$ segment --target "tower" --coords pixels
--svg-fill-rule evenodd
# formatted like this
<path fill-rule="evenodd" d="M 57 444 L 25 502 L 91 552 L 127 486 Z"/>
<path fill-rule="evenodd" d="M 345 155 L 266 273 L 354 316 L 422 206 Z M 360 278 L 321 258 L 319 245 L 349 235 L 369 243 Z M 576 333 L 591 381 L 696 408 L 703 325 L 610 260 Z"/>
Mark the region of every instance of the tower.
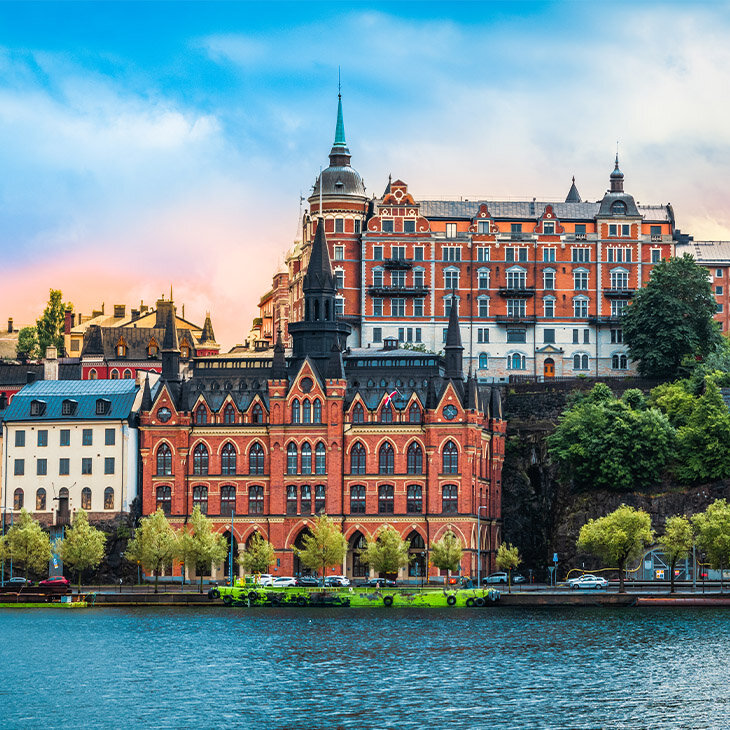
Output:
<path fill-rule="evenodd" d="M 444 348 L 446 365 L 445 378 L 461 381 L 463 380 L 463 347 L 460 332 L 456 300 L 456 296 L 452 296 L 452 301 L 446 338 L 446 343 Z"/>

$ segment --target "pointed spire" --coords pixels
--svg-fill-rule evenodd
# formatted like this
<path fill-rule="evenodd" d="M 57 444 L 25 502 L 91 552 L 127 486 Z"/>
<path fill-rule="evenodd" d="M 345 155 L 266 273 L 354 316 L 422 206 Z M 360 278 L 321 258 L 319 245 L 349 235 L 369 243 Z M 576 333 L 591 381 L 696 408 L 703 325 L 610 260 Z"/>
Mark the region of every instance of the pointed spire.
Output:
<path fill-rule="evenodd" d="M 392 172 L 388 177 L 388 183 L 384 192 L 383 197 L 384 197 L 390 193 L 391 193 L 392 177 Z"/>
<path fill-rule="evenodd" d="M 446 338 L 445 351 L 446 369 L 445 374 L 446 378 L 457 380 L 462 380 L 463 376 L 463 347 L 460 332 L 458 313 L 458 302 L 456 298 L 455 290 L 452 290 L 451 307 Z"/>
<path fill-rule="evenodd" d="M 341 93 L 338 93 L 338 107 L 335 137 L 333 147 L 341 147 L 346 148 L 346 144 L 342 106 Z"/>
<path fill-rule="evenodd" d="M 618 152 L 617 150 L 615 160 L 615 167 L 610 176 L 610 192 L 624 192 L 624 175 L 619 168 L 619 163 Z"/>
<path fill-rule="evenodd" d="M 200 342 L 203 343 L 215 343 L 215 336 L 213 331 L 211 317 L 210 312 L 206 312 L 206 317 L 201 335 Z"/>
<path fill-rule="evenodd" d="M 336 289 L 324 229 L 324 219 L 318 218 L 316 232 L 306 273 L 303 280 L 303 291 L 318 290 L 335 293 Z"/>
<path fill-rule="evenodd" d="M 143 388 L 143 393 L 141 405 L 141 411 L 150 411 L 152 407 L 152 402 L 151 391 L 149 381 L 149 375 L 145 373 L 145 380 Z"/>
<path fill-rule="evenodd" d="M 286 379 L 287 375 L 286 370 L 285 350 L 281 335 L 281 330 L 279 327 L 277 334 L 277 340 L 274 349 L 274 355 L 272 365 L 271 378 L 277 380 Z"/>
<path fill-rule="evenodd" d="M 175 352 L 179 353 L 179 346 L 176 325 L 172 308 L 168 312 L 167 320 L 165 328 L 162 351 Z"/>
<path fill-rule="evenodd" d="M 467 380 L 467 399 L 466 408 L 469 410 L 473 410 L 477 409 L 478 401 L 477 385 L 476 380 L 470 368 L 469 374 Z"/>
<path fill-rule="evenodd" d="M 572 178 L 572 184 L 568 193 L 565 200 L 566 203 L 582 202 L 582 200 L 578 190 L 575 184 L 575 175 Z"/>

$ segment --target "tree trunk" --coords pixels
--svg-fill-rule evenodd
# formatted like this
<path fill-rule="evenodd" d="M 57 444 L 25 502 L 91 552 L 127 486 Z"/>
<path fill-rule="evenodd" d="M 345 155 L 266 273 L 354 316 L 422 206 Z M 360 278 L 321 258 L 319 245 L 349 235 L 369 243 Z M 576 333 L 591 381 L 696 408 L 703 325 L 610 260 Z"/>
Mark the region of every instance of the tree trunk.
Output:
<path fill-rule="evenodd" d="M 670 594 L 673 594 L 675 591 L 675 573 L 674 569 L 677 561 L 678 560 L 674 559 L 670 561 Z"/>
<path fill-rule="evenodd" d="M 619 577 L 619 593 L 626 593 L 624 582 L 624 573 L 625 559 L 623 559 L 618 561 Z"/>
<path fill-rule="evenodd" d="M 202 572 L 200 578 L 200 584 L 199 591 L 202 595 L 203 591 L 203 577 Z"/>
<path fill-rule="evenodd" d="M 158 569 L 155 569 L 154 573 L 155 577 L 155 582 L 154 593 L 158 593 L 158 579 L 159 573 Z"/>

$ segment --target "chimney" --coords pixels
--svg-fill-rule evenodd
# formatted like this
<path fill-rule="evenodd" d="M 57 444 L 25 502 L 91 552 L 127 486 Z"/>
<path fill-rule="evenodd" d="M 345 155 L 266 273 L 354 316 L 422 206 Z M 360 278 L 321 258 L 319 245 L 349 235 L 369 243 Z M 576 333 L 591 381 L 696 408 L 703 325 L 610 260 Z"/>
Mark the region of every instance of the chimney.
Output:
<path fill-rule="evenodd" d="M 57 348 L 54 346 L 48 346 L 46 350 L 46 356 L 44 362 L 44 380 L 58 380 L 59 368 Z"/>
<path fill-rule="evenodd" d="M 114 304 L 114 318 L 124 318 L 126 315 L 126 305 L 122 304 Z"/>
<path fill-rule="evenodd" d="M 131 311 L 131 317 L 132 321 L 134 321 L 138 319 L 140 315 L 140 311 L 138 309 L 132 308 Z"/>
<path fill-rule="evenodd" d="M 69 335 L 73 325 L 74 317 L 73 312 L 69 307 L 64 313 L 64 334 Z"/>
<path fill-rule="evenodd" d="M 26 384 L 29 384 L 35 382 L 36 378 L 36 374 L 32 371 L 28 371 L 26 374 Z"/>
<path fill-rule="evenodd" d="M 5 392 L 0 392 L 0 410 L 4 410 L 7 406 L 7 396 Z"/>
<path fill-rule="evenodd" d="M 13 318 L 9 318 L 8 321 L 8 333 L 12 333 L 14 331 L 13 328 Z"/>

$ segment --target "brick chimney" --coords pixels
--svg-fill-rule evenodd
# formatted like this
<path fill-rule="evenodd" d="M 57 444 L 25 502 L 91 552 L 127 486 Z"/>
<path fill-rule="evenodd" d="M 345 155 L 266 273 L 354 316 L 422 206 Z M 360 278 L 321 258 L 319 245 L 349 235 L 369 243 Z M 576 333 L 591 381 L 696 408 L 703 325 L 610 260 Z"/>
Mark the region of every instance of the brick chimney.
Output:
<path fill-rule="evenodd" d="M 74 317 L 72 309 L 69 308 L 64 311 L 64 334 L 68 335 L 73 327 Z"/>
<path fill-rule="evenodd" d="M 8 318 L 8 333 L 12 333 L 14 331 L 13 326 L 13 318 Z"/>

